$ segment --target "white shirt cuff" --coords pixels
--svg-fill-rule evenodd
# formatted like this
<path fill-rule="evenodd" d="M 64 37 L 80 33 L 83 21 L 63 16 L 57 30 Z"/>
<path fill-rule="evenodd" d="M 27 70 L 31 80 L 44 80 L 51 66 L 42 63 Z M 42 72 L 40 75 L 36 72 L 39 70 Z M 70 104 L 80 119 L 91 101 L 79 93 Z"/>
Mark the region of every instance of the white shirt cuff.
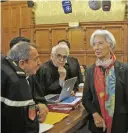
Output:
<path fill-rule="evenodd" d="M 64 85 L 65 81 L 60 79 L 59 80 L 59 84 L 62 88 Z"/>

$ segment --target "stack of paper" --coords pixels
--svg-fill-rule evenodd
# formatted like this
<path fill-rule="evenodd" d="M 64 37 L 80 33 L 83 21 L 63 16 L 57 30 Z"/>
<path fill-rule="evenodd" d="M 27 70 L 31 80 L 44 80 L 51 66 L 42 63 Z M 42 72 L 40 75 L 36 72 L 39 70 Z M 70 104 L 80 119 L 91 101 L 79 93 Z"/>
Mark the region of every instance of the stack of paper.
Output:
<path fill-rule="evenodd" d="M 50 111 L 55 112 L 68 113 L 73 109 L 76 107 L 77 107 L 77 104 L 78 106 L 81 101 L 81 97 L 72 96 L 70 97 L 69 97 L 65 99 L 61 102 L 54 104 L 48 104 L 48 107 Z"/>
<path fill-rule="evenodd" d="M 48 104 L 48 107 L 51 112 L 56 112 L 65 113 L 69 113 L 72 109 L 73 108 L 67 105 L 57 104 Z"/>
<path fill-rule="evenodd" d="M 81 92 L 76 92 L 75 96 L 80 97 L 84 96 L 83 95 L 83 93 Z"/>
<path fill-rule="evenodd" d="M 42 123 L 41 125 L 40 123 L 39 132 L 40 133 L 42 133 L 52 128 L 54 125 L 48 124 L 46 124 Z"/>

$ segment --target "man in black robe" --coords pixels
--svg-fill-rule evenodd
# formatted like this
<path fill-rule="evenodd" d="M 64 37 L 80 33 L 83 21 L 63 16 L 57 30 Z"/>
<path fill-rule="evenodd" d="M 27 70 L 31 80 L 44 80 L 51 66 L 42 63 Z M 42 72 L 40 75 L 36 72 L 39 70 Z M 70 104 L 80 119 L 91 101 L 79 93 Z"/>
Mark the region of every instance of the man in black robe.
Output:
<path fill-rule="evenodd" d="M 20 42 L 14 46 L 9 52 L 7 57 L 5 57 L 1 56 L 1 73 L 2 77 L 1 84 L 1 98 L 0 96 L 1 102 L 1 112 L 2 122 L 1 120 L 2 126 L 2 132 L 5 133 L 9 133 L 7 132 L 14 133 L 24 133 L 22 132 L 29 133 L 38 133 L 39 131 L 39 121 L 42 122 L 45 120 L 48 110 L 46 106 L 44 104 L 40 104 L 40 102 L 33 97 L 32 89 L 28 81 L 28 76 L 35 74 L 40 64 L 39 56 L 37 50 L 35 46 L 29 43 L 24 42 Z"/>
<path fill-rule="evenodd" d="M 45 85 L 44 86 L 45 90 L 44 89 L 45 95 L 50 94 L 59 94 L 61 91 L 65 81 L 66 80 L 75 76 L 75 75 L 72 74 L 72 69 L 67 63 L 67 59 L 69 55 L 69 49 L 67 45 L 62 45 L 61 44 L 54 46 L 52 49 L 51 55 L 51 59 L 46 62 L 43 64 L 42 64 L 40 68 L 37 72 L 36 77 L 41 86 Z M 73 91 L 77 91 L 78 87 L 78 84 L 75 84 Z"/>
<path fill-rule="evenodd" d="M 67 66 L 68 64 L 71 70 L 71 75 L 75 77 L 77 77 L 77 84 L 79 84 L 83 82 L 82 72 L 81 74 L 81 72 L 79 63 L 77 58 L 70 56 L 68 56 L 66 64 Z M 70 51 L 70 43 L 66 40 L 60 40 L 59 39 L 58 44 L 65 45 L 67 45 Z"/>
<path fill-rule="evenodd" d="M 42 83 L 42 87 L 40 85 L 37 80 L 36 81 L 35 75 L 32 75 L 28 77 L 28 80 L 30 85 L 32 89 L 32 94 L 34 99 L 39 102 L 44 103 L 46 103 L 46 101 L 44 97 L 44 93 L 43 90 L 45 89 L 41 89 L 43 88 L 43 84 Z M 10 41 L 9 47 L 10 45 L 10 49 L 15 45 L 20 42 L 23 41 L 21 42 L 26 42 L 30 43 L 31 42 L 30 39 L 27 38 L 22 36 L 18 36 L 14 38 Z"/>

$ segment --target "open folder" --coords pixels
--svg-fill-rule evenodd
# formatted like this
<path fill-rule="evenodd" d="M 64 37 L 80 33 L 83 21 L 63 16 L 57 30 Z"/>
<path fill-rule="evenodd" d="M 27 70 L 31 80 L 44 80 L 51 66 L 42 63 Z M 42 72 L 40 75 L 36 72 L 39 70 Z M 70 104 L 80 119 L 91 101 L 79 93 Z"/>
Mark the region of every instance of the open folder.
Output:
<path fill-rule="evenodd" d="M 60 113 L 52 112 L 48 112 L 46 119 L 43 123 L 48 124 L 54 124 L 59 122 L 63 119 L 68 116 L 68 114 Z"/>

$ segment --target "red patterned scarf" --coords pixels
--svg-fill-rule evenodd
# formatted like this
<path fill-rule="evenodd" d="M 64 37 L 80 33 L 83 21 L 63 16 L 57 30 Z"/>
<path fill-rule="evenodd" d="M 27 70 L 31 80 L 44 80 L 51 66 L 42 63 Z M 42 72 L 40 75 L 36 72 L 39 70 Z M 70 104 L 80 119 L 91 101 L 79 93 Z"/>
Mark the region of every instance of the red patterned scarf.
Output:
<path fill-rule="evenodd" d="M 94 80 L 96 91 L 98 98 L 100 106 L 102 116 L 105 121 L 106 126 L 107 130 L 107 133 L 111 133 L 111 129 L 112 123 L 113 115 L 111 116 L 109 115 L 108 111 L 109 109 L 112 113 L 114 112 L 111 108 L 113 107 L 111 107 L 108 109 L 106 109 L 105 105 L 108 100 L 111 96 L 111 95 L 108 95 L 112 92 L 107 93 L 106 90 L 106 89 L 109 85 L 107 84 L 105 79 L 108 78 L 109 78 L 110 74 L 108 73 L 113 69 L 111 69 L 114 65 L 115 60 L 115 56 L 113 55 L 112 54 L 112 58 L 105 61 L 105 64 L 104 62 L 100 63 L 98 60 L 96 63 L 95 71 L 94 76 Z M 105 72 L 104 73 L 101 67 L 105 68 Z M 112 93 L 112 96 L 114 95 L 115 97 L 115 91 L 113 95 Z"/>

